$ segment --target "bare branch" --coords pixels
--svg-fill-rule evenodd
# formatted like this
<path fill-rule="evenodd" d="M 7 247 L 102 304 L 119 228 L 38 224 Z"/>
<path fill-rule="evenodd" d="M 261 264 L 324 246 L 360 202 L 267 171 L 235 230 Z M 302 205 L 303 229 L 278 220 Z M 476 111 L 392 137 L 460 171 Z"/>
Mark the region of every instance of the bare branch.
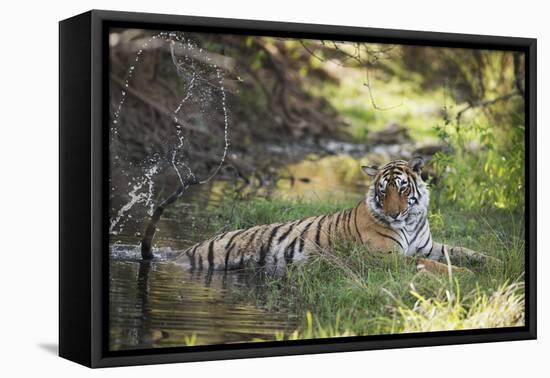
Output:
<path fill-rule="evenodd" d="M 472 109 L 482 107 L 488 107 L 499 102 L 508 100 L 512 98 L 517 96 L 521 96 L 520 92 L 516 90 L 516 91 L 511 92 L 495 98 L 483 101 L 479 101 L 468 105 L 463 108 L 457 113 L 456 118 L 457 124 L 460 124 L 460 120 L 464 113 Z"/>

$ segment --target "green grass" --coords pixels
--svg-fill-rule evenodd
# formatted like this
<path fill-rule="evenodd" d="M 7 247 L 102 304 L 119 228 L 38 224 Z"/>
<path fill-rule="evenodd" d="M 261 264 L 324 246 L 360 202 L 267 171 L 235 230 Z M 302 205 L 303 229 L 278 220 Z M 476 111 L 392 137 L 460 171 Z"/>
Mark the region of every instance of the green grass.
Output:
<path fill-rule="evenodd" d="M 414 262 L 397 255 L 374 253 L 363 246 L 351 243 L 339 243 L 333 250 L 314 254 L 305 266 L 291 269 L 285 278 L 263 277 L 258 289 L 232 293 L 234 299 L 253 301 L 269 310 L 293 311 L 305 319 L 301 327 L 288 333 L 279 333 L 272 336 L 275 340 L 301 338 L 377 334 L 521 325 L 523 321 L 524 227 L 522 214 L 498 209 L 462 210 L 449 203 L 440 204 L 431 208 L 430 221 L 433 237 L 438 241 L 454 245 L 462 245 L 499 259 L 501 264 L 467 265 L 474 272 L 457 274 L 452 277 L 416 272 Z M 312 202 L 258 199 L 231 206 L 220 206 L 217 221 L 231 229 L 294 219 L 338 210 L 356 204 L 355 200 L 347 202 L 316 201 Z"/>
<path fill-rule="evenodd" d="M 397 123 L 406 127 L 415 141 L 436 140 L 437 136 L 433 128 L 441 122 L 441 112 L 445 105 L 450 106 L 455 105 L 442 90 L 431 91 L 427 92 L 420 88 L 420 78 L 411 78 L 407 82 L 394 77 L 377 76 L 373 70 L 370 80 L 370 89 L 365 84 L 366 79 L 365 74 L 362 70 L 350 69 L 340 69 L 339 73 L 342 78 L 340 84 L 326 83 L 322 86 L 312 86 L 309 90 L 313 95 L 321 96 L 329 100 L 331 104 L 338 112 L 348 125 L 346 129 L 352 140 L 360 143 L 369 142 L 369 133 L 383 130 L 391 123 Z"/>
<path fill-rule="evenodd" d="M 256 225 L 282 222 L 338 211 L 344 208 L 353 206 L 359 201 L 359 197 L 355 197 L 351 200 L 319 201 L 296 201 L 281 199 L 269 199 L 257 197 L 251 200 L 243 201 L 237 201 L 230 204 L 223 204 L 217 208 L 217 226 L 231 229 L 248 228 Z"/>

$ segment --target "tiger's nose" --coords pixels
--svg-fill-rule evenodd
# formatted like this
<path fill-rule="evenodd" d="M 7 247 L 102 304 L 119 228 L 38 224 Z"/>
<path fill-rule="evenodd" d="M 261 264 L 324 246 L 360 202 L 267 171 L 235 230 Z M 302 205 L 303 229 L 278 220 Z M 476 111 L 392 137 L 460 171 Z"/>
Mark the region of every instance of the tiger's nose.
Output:
<path fill-rule="evenodd" d="M 399 211 L 393 211 L 395 212 L 390 212 L 388 215 L 393 219 L 397 219 L 399 215 Z"/>

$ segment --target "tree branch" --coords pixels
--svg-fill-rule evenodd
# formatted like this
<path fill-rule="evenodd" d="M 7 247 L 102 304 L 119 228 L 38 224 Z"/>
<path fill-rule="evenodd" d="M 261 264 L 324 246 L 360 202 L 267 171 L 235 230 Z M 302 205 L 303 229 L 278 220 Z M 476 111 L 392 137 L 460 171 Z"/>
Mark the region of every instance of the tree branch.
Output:
<path fill-rule="evenodd" d="M 487 107 L 499 102 L 508 100 L 516 96 L 521 96 L 520 92 L 516 90 L 516 91 L 511 92 L 495 98 L 483 101 L 475 102 L 466 106 L 459 111 L 456 116 L 456 120 L 459 125 L 461 117 L 464 113 L 472 109 L 482 107 Z"/>

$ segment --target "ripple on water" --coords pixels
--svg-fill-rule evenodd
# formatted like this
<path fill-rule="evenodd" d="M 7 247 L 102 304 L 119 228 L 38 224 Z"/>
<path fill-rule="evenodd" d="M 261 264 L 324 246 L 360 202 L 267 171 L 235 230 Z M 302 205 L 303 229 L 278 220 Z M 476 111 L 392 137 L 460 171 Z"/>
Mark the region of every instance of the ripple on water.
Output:
<path fill-rule="evenodd" d="M 139 246 L 116 245 L 111 247 L 110 270 L 110 296 L 109 301 L 110 323 L 110 350 L 185 346 L 185 339 L 195 335 L 197 345 L 249 342 L 259 339 L 272 340 L 276 331 L 289 331 L 295 329 L 298 324 L 297 317 L 284 311 L 278 312 L 269 312 L 245 300 L 235 300 L 235 296 L 229 296 L 236 290 L 254 290 L 241 274 L 216 272 L 210 275 L 197 272 L 193 273 L 184 268 L 169 261 L 178 251 L 170 248 L 160 248 L 155 251 L 155 255 L 163 257 L 151 262 L 141 261 Z"/>

